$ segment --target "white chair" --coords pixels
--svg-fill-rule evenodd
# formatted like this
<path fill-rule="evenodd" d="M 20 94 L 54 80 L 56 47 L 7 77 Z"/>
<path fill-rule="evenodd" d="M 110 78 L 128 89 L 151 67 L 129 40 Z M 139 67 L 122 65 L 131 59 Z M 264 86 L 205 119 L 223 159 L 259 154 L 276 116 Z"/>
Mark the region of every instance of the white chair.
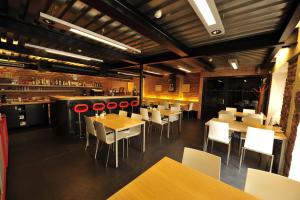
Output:
<path fill-rule="evenodd" d="M 170 122 L 174 122 L 179 120 L 179 115 L 171 115 L 169 118 Z M 171 107 L 171 109 L 169 110 L 176 112 L 180 112 L 180 107 Z"/>
<path fill-rule="evenodd" d="M 246 114 L 255 114 L 255 110 L 251 109 L 243 109 L 243 113 Z"/>
<path fill-rule="evenodd" d="M 175 104 L 174 102 L 174 107 L 177 107 L 181 108 L 181 104 L 177 102 Z"/>
<path fill-rule="evenodd" d="M 141 125 L 138 125 L 140 126 L 136 126 L 131 128 L 124 133 L 124 138 L 126 141 L 127 148 L 125 149 L 127 149 L 126 154 L 127 152 L 127 158 L 128 156 L 128 139 L 132 138 L 133 137 L 137 136 L 141 134 Z M 142 121 L 142 115 L 137 114 L 133 113 L 131 115 L 131 119 L 137 119 Z M 124 150 L 124 144 L 123 146 L 123 152 Z"/>
<path fill-rule="evenodd" d="M 119 110 L 119 116 L 126 117 L 127 117 L 127 111 Z"/>
<path fill-rule="evenodd" d="M 271 157 L 270 171 L 271 173 L 273 162 L 274 157 L 272 153 L 273 151 L 274 135 L 274 131 L 272 130 L 261 129 L 259 128 L 248 127 L 247 130 L 245 142 L 244 146 L 241 153 L 240 159 L 240 163 L 239 168 L 240 168 L 244 159 L 246 150 L 248 150 L 259 153 L 264 154 Z"/>
<path fill-rule="evenodd" d="M 156 110 L 153 110 L 152 113 L 152 119 L 151 117 L 152 123 L 159 125 L 160 127 L 161 125 L 161 130 L 160 139 L 162 138 L 163 128 L 164 125 L 168 123 L 167 121 L 162 120 L 160 111 Z"/>
<path fill-rule="evenodd" d="M 283 176 L 259 170 L 248 168 L 245 186 L 244 191 L 260 199 L 265 200 L 300 200 L 300 182 L 298 182 Z"/>
<path fill-rule="evenodd" d="M 157 108 L 159 110 L 165 110 L 165 106 L 163 105 L 158 105 Z"/>
<path fill-rule="evenodd" d="M 96 135 L 96 130 L 95 130 L 93 121 L 90 117 L 86 116 L 84 116 L 86 127 L 86 145 L 85 149 L 86 151 L 89 146 L 89 135 L 92 135 L 96 137 L 97 133 Z"/>
<path fill-rule="evenodd" d="M 232 113 L 228 111 L 228 113 L 224 113 L 224 112 L 218 114 L 218 118 L 221 120 L 230 121 L 235 121 L 236 119 L 236 118 L 233 113 Z"/>
<path fill-rule="evenodd" d="M 108 151 L 106 163 L 106 167 L 107 167 L 111 145 L 112 144 L 115 142 L 114 139 L 114 133 L 109 133 L 108 135 L 103 124 L 99 122 L 95 121 L 94 120 L 94 124 L 96 132 L 97 141 L 95 154 L 95 158 L 96 160 L 99 144 L 100 141 L 108 145 L 109 146 Z M 118 132 L 117 137 L 118 142 L 120 140 L 121 140 L 126 137 L 126 132 Z M 123 153 L 124 155 L 124 152 Z"/>
<path fill-rule="evenodd" d="M 190 148 L 184 147 L 184 151 L 182 160 L 182 164 L 183 164 L 199 171 L 219 180 L 220 179 L 221 161 L 221 157 L 216 156 L 212 154 L 202 151 Z"/>
<path fill-rule="evenodd" d="M 255 127 L 259 125 L 263 124 L 263 120 L 262 119 L 264 118 L 260 117 L 263 115 L 258 114 L 250 114 L 246 117 L 243 117 L 243 123 L 251 127 Z M 239 148 L 239 156 L 241 151 L 243 141 L 244 141 L 246 137 L 245 133 L 241 133 L 240 135 Z M 259 115 L 260 118 L 252 117 L 253 116 L 257 116 Z"/>
<path fill-rule="evenodd" d="M 230 107 L 226 107 L 226 111 L 232 112 L 233 114 L 237 112 L 237 108 Z"/>
<path fill-rule="evenodd" d="M 149 117 L 149 113 L 147 108 L 140 108 L 140 113 L 142 116 L 142 120 L 146 121 L 147 124 L 148 122 L 148 132 L 149 132 L 151 124 L 151 118 Z"/>
<path fill-rule="evenodd" d="M 194 111 L 193 110 L 194 103 L 189 103 L 188 109 L 183 110 L 187 112 L 188 112 L 188 120 L 189 118 L 190 112 Z"/>
<path fill-rule="evenodd" d="M 169 103 L 167 102 L 163 102 L 163 104 L 162 104 L 164 107 L 164 109 L 169 109 Z"/>
<path fill-rule="evenodd" d="M 213 141 L 212 142 L 212 146 L 211 146 L 213 149 L 213 143 L 214 141 L 228 145 L 227 160 L 227 164 L 228 166 L 230 156 L 231 144 L 231 137 L 229 129 L 229 125 L 228 123 L 213 121 L 212 120 L 209 124 L 209 130 L 207 139 L 206 144 L 206 148 L 205 148 L 207 151 L 207 148 L 209 140 Z"/>

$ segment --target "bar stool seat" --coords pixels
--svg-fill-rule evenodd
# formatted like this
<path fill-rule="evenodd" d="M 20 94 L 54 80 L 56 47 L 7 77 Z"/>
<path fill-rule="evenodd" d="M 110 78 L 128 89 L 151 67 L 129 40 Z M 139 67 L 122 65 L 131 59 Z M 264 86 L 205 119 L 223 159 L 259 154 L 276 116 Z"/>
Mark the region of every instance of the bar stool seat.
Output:
<path fill-rule="evenodd" d="M 134 107 L 138 107 L 139 105 L 139 101 L 137 100 L 132 100 L 130 103 L 132 109 L 132 113 L 133 113 L 133 109 Z"/>
<path fill-rule="evenodd" d="M 97 111 L 97 116 L 99 113 L 99 111 L 103 111 L 105 108 L 106 107 L 104 103 L 94 103 L 92 107 L 92 108 L 96 113 Z"/>
<path fill-rule="evenodd" d="M 80 138 L 82 138 L 82 134 L 81 121 L 81 113 L 84 113 L 88 111 L 88 105 L 86 104 L 78 104 L 76 105 L 75 105 L 73 109 L 74 109 L 74 112 L 78 114 L 79 130 L 79 134 Z"/>
<path fill-rule="evenodd" d="M 129 106 L 129 102 L 127 101 L 121 101 L 119 104 L 119 106 L 122 110 L 128 108 Z"/>
<path fill-rule="evenodd" d="M 109 109 L 110 114 L 112 109 L 113 110 L 117 108 L 118 106 L 119 105 L 115 102 L 108 102 L 106 106 L 107 108 L 108 109 Z"/>

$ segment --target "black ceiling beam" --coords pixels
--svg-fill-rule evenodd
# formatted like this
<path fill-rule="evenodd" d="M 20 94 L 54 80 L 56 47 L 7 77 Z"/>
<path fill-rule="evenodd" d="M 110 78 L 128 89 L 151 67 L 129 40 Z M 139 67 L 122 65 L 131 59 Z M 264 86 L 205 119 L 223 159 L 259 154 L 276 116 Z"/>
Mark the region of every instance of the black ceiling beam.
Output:
<path fill-rule="evenodd" d="M 173 74 L 186 75 L 186 73 L 182 71 L 175 68 L 169 66 L 169 65 L 161 63 L 162 64 L 156 64 L 148 65 L 151 67 L 166 71 Z"/>
<path fill-rule="evenodd" d="M 282 26 L 276 39 L 277 39 L 278 43 L 284 43 L 288 38 L 291 35 L 300 19 L 300 1 L 293 1 L 295 2 L 291 3 L 289 12 L 287 12 L 286 21 Z M 280 49 L 281 47 L 277 46 L 279 47 L 272 48 L 267 55 L 263 63 L 263 67 L 266 66 L 265 68 L 271 68 L 267 66 L 274 66 L 272 65 L 267 64 L 273 61 L 272 60 L 277 53 Z"/>
<path fill-rule="evenodd" d="M 274 38 L 278 35 L 276 34 L 266 34 L 237 39 L 218 43 L 205 45 L 192 48 L 190 55 L 191 56 L 181 57 L 171 52 L 162 53 L 145 57 L 140 58 L 141 61 L 143 61 L 143 64 L 154 64 L 167 62 L 190 58 L 206 57 L 209 56 L 224 54 L 236 52 L 252 50 L 256 49 L 269 48 L 279 46 L 283 46 L 283 43 L 279 43 Z M 116 68 L 126 67 L 131 65 L 127 65 L 124 63 L 118 63 L 114 64 L 115 69 Z"/>
<path fill-rule="evenodd" d="M 18 33 L 25 36 L 29 38 L 35 38 L 47 42 L 57 43 L 57 41 L 69 41 L 72 43 L 72 47 L 81 49 L 85 52 L 92 52 L 100 56 L 106 62 L 105 58 L 110 58 L 110 60 L 113 60 L 112 53 L 113 50 L 100 45 L 95 44 L 78 38 L 51 30 L 50 30 L 30 24 L 26 23 L 3 16 L 0 16 L 0 26 L 6 30 L 14 33 Z M 128 61 L 128 60 L 138 62 L 136 59 L 127 54 L 118 51 L 114 51 L 114 53 L 118 59 Z"/>
<path fill-rule="evenodd" d="M 98 10 L 125 25 L 129 27 L 139 33 L 162 45 L 171 51 L 180 56 L 188 56 L 188 48 L 184 45 L 180 43 L 177 39 L 171 36 L 154 23 L 147 17 L 142 14 L 142 13 L 129 3 L 127 1 L 115 0 L 83 0 L 81 1 Z"/>

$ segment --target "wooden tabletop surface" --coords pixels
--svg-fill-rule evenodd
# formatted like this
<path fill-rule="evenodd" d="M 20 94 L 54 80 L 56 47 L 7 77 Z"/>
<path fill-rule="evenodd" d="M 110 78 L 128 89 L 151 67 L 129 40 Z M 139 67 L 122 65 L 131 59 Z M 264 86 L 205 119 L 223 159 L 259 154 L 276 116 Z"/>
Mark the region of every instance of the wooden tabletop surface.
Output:
<path fill-rule="evenodd" d="M 286 135 L 284 133 L 281 129 L 280 127 L 276 127 L 265 125 L 258 124 L 254 125 L 249 125 L 241 121 L 237 121 L 221 120 L 217 118 L 212 118 L 212 119 L 206 122 L 205 125 L 209 126 L 209 122 L 212 121 L 216 121 L 225 122 L 229 124 L 229 129 L 233 131 L 245 133 L 247 132 L 247 128 L 250 126 L 252 127 L 266 129 L 270 130 L 274 130 L 275 134 L 275 139 L 281 140 L 285 140 L 286 139 Z"/>
<path fill-rule="evenodd" d="M 192 200 L 196 199 L 207 200 L 252 200 L 256 199 L 255 197 L 250 195 L 227 184 L 213 178 L 205 174 L 183 165 L 182 164 L 167 157 L 165 157 L 142 174 L 109 198 L 111 200 L 156 200 L 160 199 L 185 200 Z"/>
<path fill-rule="evenodd" d="M 250 114 L 246 113 L 240 112 L 236 112 L 235 111 L 234 116 L 239 117 L 245 117 Z M 222 110 L 218 112 L 221 113 L 225 113 L 229 111 Z M 264 114 L 263 116 L 263 120 L 266 120 L 266 116 Z"/>
<path fill-rule="evenodd" d="M 117 131 L 118 131 L 130 128 L 136 126 L 145 124 L 145 122 L 141 120 L 136 119 L 132 119 L 128 117 L 123 117 L 116 114 L 107 114 L 106 116 L 102 117 L 94 117 L 96 116 L 90 117 L 94 120 L 103 123 L 104 126 L 114 130 Z"/>

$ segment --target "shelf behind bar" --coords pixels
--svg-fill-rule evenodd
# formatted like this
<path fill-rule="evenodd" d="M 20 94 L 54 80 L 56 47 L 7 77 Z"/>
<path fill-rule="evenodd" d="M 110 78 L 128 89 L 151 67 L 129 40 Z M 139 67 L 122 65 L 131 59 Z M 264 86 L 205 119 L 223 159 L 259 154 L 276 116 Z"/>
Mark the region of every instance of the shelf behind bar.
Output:
<path fill-rule="evenodd" d="M 3 93 L 51 93 L 66 92 L 64 93 L 69 92 L 76 92 L 76 90 L 0 90 L 0 94 Z"/>

